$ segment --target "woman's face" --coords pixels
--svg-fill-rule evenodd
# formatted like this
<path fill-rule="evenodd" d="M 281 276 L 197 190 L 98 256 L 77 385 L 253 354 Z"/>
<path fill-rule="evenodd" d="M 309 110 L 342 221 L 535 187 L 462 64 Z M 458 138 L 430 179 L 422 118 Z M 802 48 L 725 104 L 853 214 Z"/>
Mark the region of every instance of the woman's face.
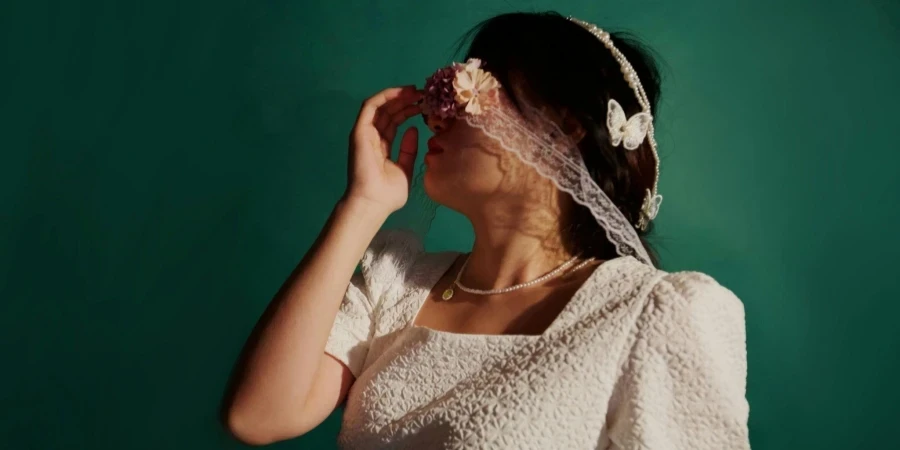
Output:
<path fill-rule="evenodd" d="M 505 209 L 515 205 L 538 204 L 548 205 L 555 192 L 550 181 L 540 175 L 511 152 L 500 147 L 499 143 L 485 135 L 480 129 L 471 127 L 464 119 L 439 119 L 433 116 L 425 116 L 425 122 L 435 135 L 428 140 L 428 151 L 425 157 L 424 187 L 428 195 L 438 203 L 463 213 L 484 209 L 485 204 L 502 205 Z"/>

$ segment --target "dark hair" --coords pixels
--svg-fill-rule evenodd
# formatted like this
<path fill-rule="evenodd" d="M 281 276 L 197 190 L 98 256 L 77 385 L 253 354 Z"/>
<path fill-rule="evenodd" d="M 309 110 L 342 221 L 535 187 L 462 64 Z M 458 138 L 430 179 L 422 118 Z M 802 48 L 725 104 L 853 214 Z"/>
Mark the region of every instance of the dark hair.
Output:
<path fill-rule="evenodd" d="M 620 103 L 628 116 L 640 112 L 641 108 L 633 91 L 626 81 L 618 63 L 600 40 L 579 25 L 554 12 L 539 13 L 513 13 L 496 16 L 477 25 L 464 36 L 460 48 L 471 39 L 466 58 L 481 58 L 485 69 L 491 72 L 503 86 L 510 86 L 510 78 L 523 83 L 529 99 L 578 121 L 586 133 L 578 146 L 591 176 L 632 225 L 637 223 L 645 194 L 654 182 L 656 167 L 650 146 L 647 140 L 634 152 L 610 145 L 606 121 L 608 99 L 614 99 Z M 572 215 L 564 221 L 564 242 L 571 249 L 601 259 L 616 257 L 616 250 L 587 208 L 577 204 Z M 660 91 L 659 72 L 647 49 L 632 36 L 622 33 L 610 33 L 612 40 L 636 71 L 655 115 Z M 646 231 L 636 229 L 646 250 L 656 265 L 657 255 L 644 239 L 652 230 L 652 223 Z M 506 90 L 513 102 L 521 108 L 521 101 L 512 90 Z"/>

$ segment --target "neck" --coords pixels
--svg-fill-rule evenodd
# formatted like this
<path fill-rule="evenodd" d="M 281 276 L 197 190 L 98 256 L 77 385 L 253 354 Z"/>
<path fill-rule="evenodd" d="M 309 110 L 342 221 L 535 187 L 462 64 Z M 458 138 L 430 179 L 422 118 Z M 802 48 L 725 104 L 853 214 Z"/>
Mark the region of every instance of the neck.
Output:
<path fill-rule="evenodd" d="M 465 272 L 462 276 L 462 282 L 469 286 L 480 289 L 492 289 L 505 287 L 533 280 L 547 273 L 574 256 L 564 250 L 559 234 L 559 223 L 553 218 L 559 215 L 531 214 L 511 214 L 508 209 L 498 214 L 496 208 L 491 215 L 470 216 L 475 234 L 475 241 Z"/>

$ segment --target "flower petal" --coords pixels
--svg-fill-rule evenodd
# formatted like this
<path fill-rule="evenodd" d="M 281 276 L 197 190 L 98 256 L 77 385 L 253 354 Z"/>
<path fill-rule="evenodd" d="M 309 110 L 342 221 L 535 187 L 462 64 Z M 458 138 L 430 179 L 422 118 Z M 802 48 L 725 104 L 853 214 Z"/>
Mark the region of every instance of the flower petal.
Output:
<path fill-rule="evenodd" d="M 467 90 L 462 90 L 457 92 L 455 98 L 458 103 L 463 104 L 472 101 L 475 97 L 474 91 L 466 89 Z"/>
<path fill-rule="evenodd" d="M 477 115 L 481 114 L 482 110 L 480 104 L 477 100 L 477 98 L 475 98 L 466 105 L 465 112 L 472 115 Z"/>
<path fill-rule="evenodd" d="M 486 92 L 499 87 L 499 83 L 490 73 L 486 72 L 482 72 L 482 75 L 478 81 L 477 88 L 479 92 Z"/>
<path fill-rule="evenodd" d="M 470 90 L 475 88 L 475 81 L 472 77 L 472 74 L 468 71 L 464 71 L 457 72 L 457 73 L 453 81 L 453 86 L 458 93 L 461 90 L 469 89 Z"/>

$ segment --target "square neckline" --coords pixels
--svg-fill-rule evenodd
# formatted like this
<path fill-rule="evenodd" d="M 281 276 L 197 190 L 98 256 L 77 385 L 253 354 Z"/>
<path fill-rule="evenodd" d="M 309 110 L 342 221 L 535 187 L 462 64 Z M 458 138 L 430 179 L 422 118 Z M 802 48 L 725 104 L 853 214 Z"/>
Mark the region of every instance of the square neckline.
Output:
<path fill-rule="evenodd" d="M 431 292 L 437 284 L 449 271 L 463 252 L 446 252 L 435 256 L 442 256 L 447 259 L 438 264 L 439 269 L 434 271 L 432 276 L 416 290 L 414 295 L 415 301 L 411 316 L 406 322 L 402 330 L 407 331 L 424 333 L 436 337 L 455 339 L 494 339 L 517 340 L 539 340 L 547 337 L 564 325 L 563 320 L 569 316 L 577 305 L 586 295 L 586 289 L 590 284 L 594 284 L 604 279 L 601 275 L 609 273 L 611 266 L 620 264 L 632 256 L 619 256 L 605 261 L 595 267 L 548 326 L 539 334 L 500 334 L 466 333 L 441 330 L 422 325 L 415 324 L 416 319 L 427 301 Z"/>

